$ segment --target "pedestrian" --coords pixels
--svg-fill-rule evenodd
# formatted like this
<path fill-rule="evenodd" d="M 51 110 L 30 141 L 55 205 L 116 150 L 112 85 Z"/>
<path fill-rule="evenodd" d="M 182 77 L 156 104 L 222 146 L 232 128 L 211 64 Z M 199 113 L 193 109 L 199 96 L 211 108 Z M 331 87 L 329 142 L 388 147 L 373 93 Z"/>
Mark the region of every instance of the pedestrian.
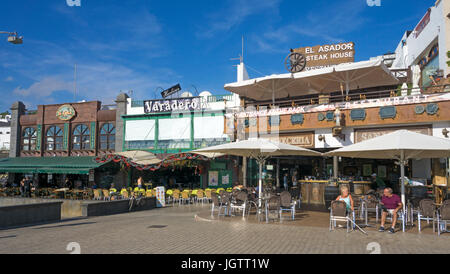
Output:
<path fill-rule="evenodd" d="M 297 170 L 295 170 L 292 177 L 292 183 L 293 187 L 297 187 L 298 178 L 298 174 Z"/>
<path fill-rule="evenodd" d="M 283 178 L 284 189 L 287 191 L 288 189 L 288 173 L 285 173 L 284 177 Z"/>

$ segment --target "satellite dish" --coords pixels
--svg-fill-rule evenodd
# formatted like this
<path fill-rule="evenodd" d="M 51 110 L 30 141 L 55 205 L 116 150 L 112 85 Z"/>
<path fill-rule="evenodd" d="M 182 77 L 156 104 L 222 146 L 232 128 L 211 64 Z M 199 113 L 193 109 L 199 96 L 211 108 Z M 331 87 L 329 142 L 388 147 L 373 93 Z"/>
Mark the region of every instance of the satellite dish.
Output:
<path fill-rule="evenodd" d="M 203 97 L 207 97 L 212 96 L 212 93 L 208 91 L 204 91 L 200 93 L 199 96 Z"/>
<path fill-rule="evenodd" d="M 181 98 L 184 98 L 193 97 L 192 93 L 188 92 L 184 92 L 181 94 Z"/>

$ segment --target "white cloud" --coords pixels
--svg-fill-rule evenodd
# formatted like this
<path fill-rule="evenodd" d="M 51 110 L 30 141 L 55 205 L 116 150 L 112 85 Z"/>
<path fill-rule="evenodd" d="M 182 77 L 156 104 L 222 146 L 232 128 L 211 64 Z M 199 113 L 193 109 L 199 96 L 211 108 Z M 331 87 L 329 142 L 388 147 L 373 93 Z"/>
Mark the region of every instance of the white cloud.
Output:
<path fill-rule="evenodd" d="M 256 45 L 256 51 L 272 53 L 287 52 L 288 46 L 309 46 L 305 45 L 292 44 L 312 38 L 323 41 L 323 43 L 332 43 L 343 42 L 345 39 L 345 35 L 359 28 L 365 23 L 365 19 L 361 14 L 363 10 L 368 7 L 362 1 L 356 0 L 346 0 L 348 1 L 330 4 L 325 7 L 321 6 L 319 10 L 310 11 L 300 18 L 287 24 L 274 28 L 273 27 L 261 34 L 253 34 L 252 39 Z"/>
<path fill-rule="evenodd" d="M 6 82 L 10 82 L 14 81 L 14 78 L 11 76 L 9 76 L 5 78 L 4 81 Z"/>
<path fill-rule="evenodd" d="M 210 14 L 207 19 L 205 25 L 201 27 L 197 33 L 197 37 L 202 38 L 210 38 L 219 33 L 228 31 L 235 27 L 240 25 L 250 16 L 267 11 L 273 12 L 277 10 L 281 0 L 248 0 L 244 1 L 238 0 L 228 0 L 226 8 L 215 13 Z"/>
<path fill-rule="evenodd" d="M 34 83 L 28 88 L 16 87 L 13 92 L 16 96 L 17 95 L 24 97 L 33 96 L 34 98 L 45 97 L 50 96 L 53 92 L 57 91 L 70 90 L 70 84 L 62 80 L 55 77 L 46 77 L 41 80 Z"/>

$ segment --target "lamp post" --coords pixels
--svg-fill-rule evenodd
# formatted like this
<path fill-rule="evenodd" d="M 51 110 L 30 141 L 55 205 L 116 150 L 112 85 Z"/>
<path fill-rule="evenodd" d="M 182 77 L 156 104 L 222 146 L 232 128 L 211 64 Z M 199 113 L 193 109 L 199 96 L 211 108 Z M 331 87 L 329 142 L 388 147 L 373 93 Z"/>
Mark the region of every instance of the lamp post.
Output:
<path fill-rule="evenodd" d="M 23 36 L 18 36 L 18 33 L 16 32 L 12 32 L 0 31 L 0 34 L 7 34 L 8 36 L 7 41 L 13 44 L 22 44 L 23 42 Z"/>

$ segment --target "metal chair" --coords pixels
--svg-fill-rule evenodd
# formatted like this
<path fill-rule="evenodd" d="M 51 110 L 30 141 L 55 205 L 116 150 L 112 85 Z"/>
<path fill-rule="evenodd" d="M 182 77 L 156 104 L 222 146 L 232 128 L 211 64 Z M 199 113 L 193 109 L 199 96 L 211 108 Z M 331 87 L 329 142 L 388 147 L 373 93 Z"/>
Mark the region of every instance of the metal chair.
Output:
<path fill-rule="evenodd" d="M 443 233 L 449 232 L 447 229 L 448 222 L 450 222 L 450 200 L 445 200 L 437 213 L 437 222 L 438 236 L 439 236 Z"/>
<path fill-rule="evenodd" d="M 330 231 L 331 231 L 335 230 L 336 226 L 336 222 L 346 222 L 347 233 L 348 231 L 349 233 L 350 223 L 350 219 L 347 214 L 347 206 L 345 202 L 343 201 L 333 201 L 331 202 L 330 211 L 330 228 L 329 226 Z M 351 226 L 352 231 L 353 230 L 353 226 Z"/>
<path fill-rule="evenodd" d="M 295 220 L 295 213 L 296 201 L 293 201 L 291 194 L 287 191 L 283 191 L 280 195 L 280 221 L 281 223 L 283 219 L 282 216 L 283 211 L 287 211 L 291 213 L 291 216 L 292 220 Z"/>
<path fill-rule="evenodd" d="M 221 209 L 224 208 L 224 213 L 222 216 L 230 215 L 229 214 L 229 208 L 231 201 L 231 194 L 225 191 L 220 191 L 220 199 L 219 216 L 220 216 Z"/>
<path fill-rule="evenodd" d="M 265 209 L 266 217 L 266 223 L 270 222 L 269 221 L 269 219 L 276 219 L 280 218 L 281 221 L 281 210 L 280 212 L 281 204 L 281 198 L 278 196 L 274 195 L 270 197 L 266 204 L 266 211 Z M 278 216 L 275 218 L 273 218 L 273 216 Z"/>
<path fill-rule="evenodd" d="M 240 210 L 243 212 L 242 216 L 245 217 L 245 213 L 247 206 L 247 195 L 245 192 L 239 191 L 235 196 L 233 200 L 232 200 L 230 204 L 231 213 L 232 215 L 235 209 Z"/>
<path fill-rule="evenodd" d="M 420 233 L 422 228 L 421 224 L 422 220 L 423 220 L 427 221 L 428 225 L 432 220 L 433 224 L 433 232 L 435 232 L 435 224 L 437 220 L 436 212 L 436 208 L 432 199 L 424 199 L 419 202 L 419 209 L 417 213 L 418 228 Z"/>

